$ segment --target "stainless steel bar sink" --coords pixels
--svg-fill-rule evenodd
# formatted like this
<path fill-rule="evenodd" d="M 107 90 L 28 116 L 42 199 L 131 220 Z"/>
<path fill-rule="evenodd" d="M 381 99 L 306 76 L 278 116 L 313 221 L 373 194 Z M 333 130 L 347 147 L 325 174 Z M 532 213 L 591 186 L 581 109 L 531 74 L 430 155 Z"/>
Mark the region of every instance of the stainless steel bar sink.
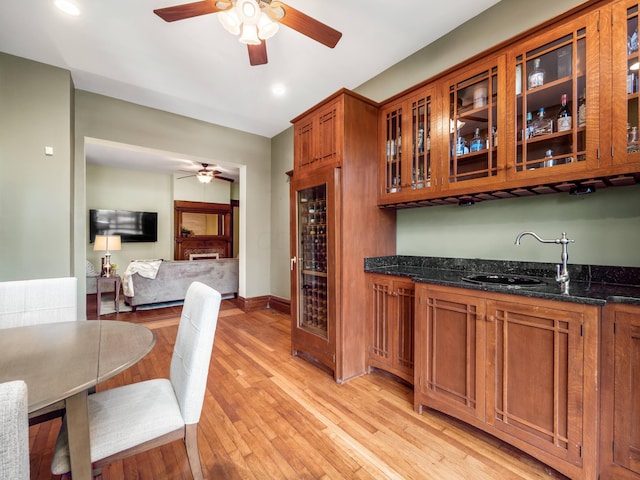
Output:
<path fill-rule="evenodd" d="M 474 274 L 462 278 L 462 280 L 470 283 L 481 284 L 488 284 L 518 287 L 544 285 L 543 281 L 535 278 L 510 274 Z"/>

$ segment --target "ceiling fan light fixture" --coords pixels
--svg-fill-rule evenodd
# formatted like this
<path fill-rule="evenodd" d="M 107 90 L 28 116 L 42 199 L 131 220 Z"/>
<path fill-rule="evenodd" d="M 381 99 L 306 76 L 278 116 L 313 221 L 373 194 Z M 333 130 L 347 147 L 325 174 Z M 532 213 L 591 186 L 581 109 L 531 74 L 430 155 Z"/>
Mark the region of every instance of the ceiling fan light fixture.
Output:
<path fill-rule="evenodd" d="M 238 0 L 236 4 L 236 8 L 238 12 L 239 16 L 244 24 L 257 24 L 261 12 L 258 4 L 253 0 Z"/>
<path fill-rule="evenodd" d="M 279 28 L 279 23 L 272 21 L 270 17 L 263 10 L 260 14 L 257 26 L 258 30 L 258 37 L 263 40 L 270 38 L 276 34 Z"/>
<path fill-rule="evenodd" d="M 196 177 L 200 183 L 206 184 L 210 183 L 213 179 L 213 172 L 209 171 L 201 171 L 197 173 Z"/>
<path fill-rule="evenodd" d="M 261 41 L 258 36 L 258 30 L 257 25 L 244 23 L 242 27 L 242 33 L 239 39 L 240 42 L 249 45 L 260 45 Z"/>
<path fill-rule="evenodd" d="M 238 35 L 241 31 L 241 27 L 242 23 L 235 9 L 231 9 L 220 13 L 218 17 L 220 22 L 225 29 L 226 30 L 233 35 Z"/>

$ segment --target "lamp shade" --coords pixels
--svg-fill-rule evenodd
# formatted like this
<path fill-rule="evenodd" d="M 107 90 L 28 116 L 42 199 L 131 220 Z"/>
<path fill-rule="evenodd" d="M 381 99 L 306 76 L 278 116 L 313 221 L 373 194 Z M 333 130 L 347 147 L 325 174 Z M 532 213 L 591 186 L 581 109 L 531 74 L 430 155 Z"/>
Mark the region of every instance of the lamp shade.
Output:
<path fill-rule="evenodd" d="M 120 235 L 96 235 L 94 245 L 94 251 L 106 251 L 108 252 L 112 250 L 115 251 L 121 250 L 121 239 Z"/>

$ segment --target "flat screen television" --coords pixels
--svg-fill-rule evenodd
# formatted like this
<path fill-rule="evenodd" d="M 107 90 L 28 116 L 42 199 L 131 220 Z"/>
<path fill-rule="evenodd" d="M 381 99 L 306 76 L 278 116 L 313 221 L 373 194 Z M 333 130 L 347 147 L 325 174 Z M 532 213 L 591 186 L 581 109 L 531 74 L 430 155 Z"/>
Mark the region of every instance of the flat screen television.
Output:
<path fill-rule="evenodd" d="M 119 210 L 91 209 L 89 215 L 90 237 L 90 243 L 94 243 L 96 235 L 121 235 L 121 242 L 157 242 L 157 212 L 146 212 Z"/>

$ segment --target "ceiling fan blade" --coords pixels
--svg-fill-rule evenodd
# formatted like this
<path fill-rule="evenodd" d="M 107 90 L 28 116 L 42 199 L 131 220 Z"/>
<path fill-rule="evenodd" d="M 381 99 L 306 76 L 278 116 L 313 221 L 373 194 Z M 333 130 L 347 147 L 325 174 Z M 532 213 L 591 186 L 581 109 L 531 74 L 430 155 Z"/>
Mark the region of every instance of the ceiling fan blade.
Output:
<path fill-rule="evenodd" d="M 194 17 L 226 10 L 231 7 L 231 2 L 221 2 L 214 0 L 204 0 L 197 2 L 173 6 L 154 10 L 154 13 L 161 17 L 164 21 L 171 22 Z M 225 7 L 221 8 L 217 4 L 219 4 L 223 5 Z"/>
<path fill-rule="evenodd" d="M 271 9 L 280 7 L 285 15 L 280 18 L 273 14 L 274 19 L 306 36 L 315 40 L 331 48 L 334 48 L 342 36 L 342 33 L 280 1 L 275 0 L 270 3 Z"/>
<path fill-rule="evenodd" d="M 214 178 L 218 180 L 222 180 L 227 181 L 233 183 L 234 183 L 234 179 L 226 177 L 215 175 L 214 174 Z"/>
<path fill-rule="evenodd" d="M 247 45 L 250 63 L 253 66 L 267 64 L 268 60 L 267 56 L 266 43 L 263 39 L 259 45 Z"/>

